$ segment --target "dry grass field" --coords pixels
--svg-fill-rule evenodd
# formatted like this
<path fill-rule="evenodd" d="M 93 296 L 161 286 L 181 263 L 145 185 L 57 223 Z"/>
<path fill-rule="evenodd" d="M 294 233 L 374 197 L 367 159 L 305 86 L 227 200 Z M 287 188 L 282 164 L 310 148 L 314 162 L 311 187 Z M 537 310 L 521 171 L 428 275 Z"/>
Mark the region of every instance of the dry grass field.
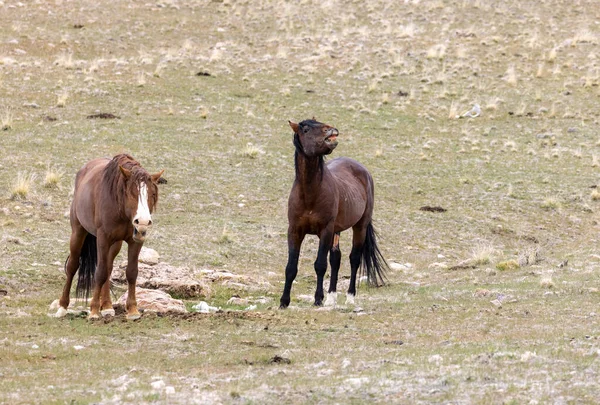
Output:
<path fill-rule="evenodd" d="M 198 0 L 32 1 L 0 0 L 0 403 L 5 404 L 179 404 L 372 403 L 391 404 L 591 404 L 600 402 L 600 189 L 600 9 L 596 1 L 373 0 L 365 1 Z M 160 317 L 146 313 L 138 322 L 127 322 L 122 315 L 95 323 L 80 317 L 48 318 L 48 306 L 62 290 L 70 231 L 68 212 L 75 173 L 88 159 L 128 151 L 151 172 L 166 169 L 153 233 L 146 245 L 159 251 L 164 262 L 188 268 L 225 270 L 263 283 L 262 291 L 215 285 L 206 301 L 223 312 Z M 375 222 L 382 251 L 392 266 L 387 287 L 359 289 L 356 308 L 315 309 L 305 297 L 314 294 L 317 238 L 305 240 L 290 309 L 278 310 L 286 260 L 287 198 L 294 176 L 292 135 L 287 122 L 314 117 L 340 129 L 339 145 L 331 156 L 349 156 L 367 165 L 376 182 Z M 226 303 L 233 296 L 262 298 L 256 309 L 246 311 Z M 349 232 L 342 234 L 342 284 L 349 276 Z M 481 107 L 478 116 L 459 118 L 476 104 Z"/>

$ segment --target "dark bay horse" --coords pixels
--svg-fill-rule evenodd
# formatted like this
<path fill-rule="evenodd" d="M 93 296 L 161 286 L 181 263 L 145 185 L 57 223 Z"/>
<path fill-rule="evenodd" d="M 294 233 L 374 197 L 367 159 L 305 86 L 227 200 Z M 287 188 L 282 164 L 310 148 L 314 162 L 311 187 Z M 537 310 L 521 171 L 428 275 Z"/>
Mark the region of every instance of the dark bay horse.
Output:
<path fill-rule="evenodd" d="M 149 174 L 131 155 L 120 154 L 111 159 L 101 158 L 90 161 L 83 166 L 76 175 L 73 201 L 71 205 L 70 218 L 72 232 L 70 239 L 70 254 L 65 264 L 66 280 L 56 316 L 61 317 L 67 314 L 71 286 L 74 275 L 79 269 L 79 274 L 76 292 L 77 296 L 87 298 L 91 289 L 93 288 L 89 319 L 96 319 L 103 315 L 114 315 L 110 294 L 110 276 L 115 258 L 119 252 L 124 240 L 128 245 L 128 260 L 126 275 L 128 284 L 127 319 L 136 319 L 140 317 L 137 307 L 135 289 L 138 270 L 138 255 L 152 225 L 151 215 L 158 201 L 158 181 L 164 171 L 156 174 Z"/>
<path fill-rule="evenodd" d="M 353 304 L 356 293 L 356 280 L 359 267 L 365 272 L 369 283 L 376 286 L 384 284 L 387 264 L 376 243 L 376 233 L 372 224 L 374 201 L 374 186 L 372 177 L 364 166 L 350 158 L 337 158 L 325 163 L 324 156 L 330 154 L 337 145 L 338 129 L 314 120 L 304 120 L 298 124 L 289 122 L 294 133 L 293 142 L 295 149 L 295 178 L 288 202 L 288 258 L 284 291 L 280 300 L 280 308 L 286 308 L 290 303 L 290 295 L 292 284 L 297 274 L 301 244 L 307 234 L 317 235 L 319 239 L 318 253 L 314 266 L 317 277 L 317 284 L 314 304 L 320 306 L 323 302 L 323 279 L 327 269 L 327 258 L 328 254 L 331 267 L 331 276 L 326 305 L 335 305 L 337 298 L 336 288 L 341 258 L 339 246 L 339 237 L 341 232 L 351 227 L 353 231 L 352 249 L 350 255 L 351 275 L 346 304 Z"/>

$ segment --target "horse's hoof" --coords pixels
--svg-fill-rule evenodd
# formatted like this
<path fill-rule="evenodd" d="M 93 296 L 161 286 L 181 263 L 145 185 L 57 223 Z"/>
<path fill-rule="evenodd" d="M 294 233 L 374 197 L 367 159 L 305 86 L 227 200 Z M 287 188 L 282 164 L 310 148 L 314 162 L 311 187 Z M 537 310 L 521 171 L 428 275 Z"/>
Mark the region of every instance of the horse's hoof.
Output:
<path fill-rule="evenodd" d="M 127 320 L 133 321 L 141 318 L 141 314 L 139 313 L 136 313 L 132 314 L 127 314 L 126 317 Z"/>
<path fill-rule="evenodd" d="M 100 319 L 100 315 L 98 314 L 92 314 L 90 313 L 89 317 L 88 315 L 88 320 L 96 320 Z"/>
<path fill-rule="evenodd" d="M 290 302 L 290 300 L 286 300 L 282 299 L 280 301 L 280 309 L 285 309 L 289 306 Z"/>
<path fill-rule="evenodd" d="M 315 308 L 316 307 L 319 307 L 323 306 L 322 300 L 318 300 L 317 302 L 317 299 L 314 303 Z"/>
<path fill-rule="evenodd" d="M 68 312 L 66 308 L 61 307 L 60 306 L 55 315 L 56 318 L 61 318 L 67 315 Z"/>
<path fill-rule="evenodd" d="M 328 293 L 327 298 L 324 305 L 327 307 L 335 307 L 337 303 L 337 292 L 330 292 L 332 293 Z"/>
<path fill-rule="evenodd" d="M 115 310 L 111 308 L 112 309 L 107 309 L 101 310 L 101 313 L 102 317 L 106 317 L 109 316 L 114 317 L 115 315 Z"/>
<path fill-rule="evenodd" d="M 355 305 L 355 295 L 351 294 L 347 294 L 346 301 L 346 305 Z"/>

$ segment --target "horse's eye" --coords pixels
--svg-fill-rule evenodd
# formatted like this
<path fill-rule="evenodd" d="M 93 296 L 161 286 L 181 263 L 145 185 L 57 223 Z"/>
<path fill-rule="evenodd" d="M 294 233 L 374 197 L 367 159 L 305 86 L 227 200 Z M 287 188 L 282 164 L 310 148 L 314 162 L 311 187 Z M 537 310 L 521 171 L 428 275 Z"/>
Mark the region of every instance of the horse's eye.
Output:
<path fill-rule="evenodd" d="M 304 127 L 303 129 L 303 133 L 305 134 L 308 133 L 310 128 L 308 127 Z"/>

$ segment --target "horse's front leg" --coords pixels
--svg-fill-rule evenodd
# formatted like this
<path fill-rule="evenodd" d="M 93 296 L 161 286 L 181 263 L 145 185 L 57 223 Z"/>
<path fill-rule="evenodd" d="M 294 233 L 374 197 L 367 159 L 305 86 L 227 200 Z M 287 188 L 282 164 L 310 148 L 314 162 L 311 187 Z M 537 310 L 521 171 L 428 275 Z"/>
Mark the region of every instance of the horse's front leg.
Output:
<path fill-rule="evenodd" d="M 303 231 L 289 227 L 288 230 L 288 259 L 285 274 L 285 284 L 283 293 L 280 300 L 280 308 L 283 309 L 288 307 L 291 300 L 290 296 L 291 292 L 291 288 L 298 271 L 298 262 L 300 253 L 301 245 L 305 236 Z"/>
<path fill-rule="evenodd" d="M 140 318 L 141 316 L 137 308 L 136 291 L 136 283 L 138 272 L 138 258 L 142 247 L 142 243 L 132 242 L 128 242 L 128 262 L 126 272 L 126 277 L 128 285 L 128 290 L 126 304 L 127 313 L 126 318 L 129 320 L 135 320 Z"/>
<path fill-rule="evenodd" d="M 324 294 L 323 289 L 323 282 L 327 267 L 327 259 L 329 251 L 332 249 L 334 232 L 333 231 L 333 223 L 323 230 L 319 236 L 320 239 L 317 258 L 314 264 L 314 268 L 317 276 L 317 285 L 315 295 L 315 299 L 314 306 L 321 306 L 323 303 Z"/>
<path fill-rule="evenodd" d="M 107 278 L 101 290 L 101 298 L 100 311 L 102 316 L 114 316 L 115 314 L 110 296 L 110 292 L 111 276 L 114 265 L 114 261 L 120 250 L 123 242 L 119 241 L 111 245 L 108 255 L 107 272 L 108 273 Z"/>
<path fill-rule="evenodd" d="M 89 319 L 96 319 L 100 318 L 100 297 L 102 288 L 108 277 L 108 260 L 111 243 L 108 241 L 106 236 L 99 231 L 97 237 L 97 249 L 98 261 L 94 281 L 94 285 L 92 297 L 90 304 L 90 312 Z"/>

